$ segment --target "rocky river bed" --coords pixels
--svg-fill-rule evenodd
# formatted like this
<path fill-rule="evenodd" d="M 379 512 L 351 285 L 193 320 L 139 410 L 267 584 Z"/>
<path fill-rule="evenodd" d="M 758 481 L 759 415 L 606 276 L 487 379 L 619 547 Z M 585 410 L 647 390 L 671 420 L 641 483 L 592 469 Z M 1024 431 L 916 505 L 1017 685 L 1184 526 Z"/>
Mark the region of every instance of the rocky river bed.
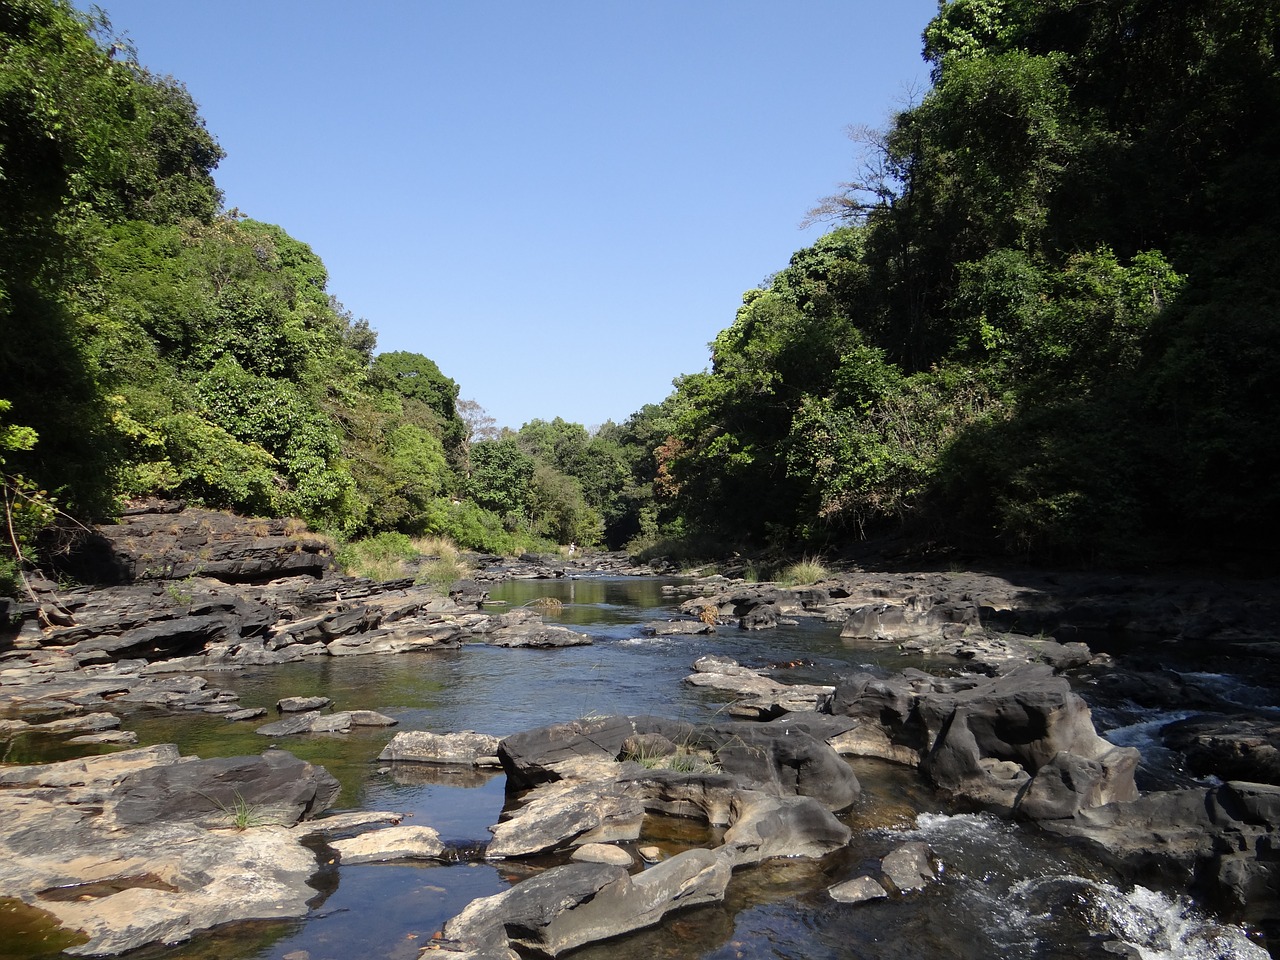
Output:
<path fill-rule="evenodd" d="M 480 575 L 443 595 L 409 581 L 381 585 L 338 576 L 320 540 L 269 523 L 192 510 L 142 513 L 104 531 L 87 564 L 112 586 L 38 591 L 36 601 L 13 606 L 0 646 L 0 724 L 7 746 L 0 777 L 0 955 L 29 958 L 69 953 L 280 958 L 539 955 L 726 957 L 1254 957 L 1274 950 L 1280 868 L 1274 586 L 1239 582 L 852 571 L 808 588 L 660 577 L 615 557 L 487 559 Z"/>

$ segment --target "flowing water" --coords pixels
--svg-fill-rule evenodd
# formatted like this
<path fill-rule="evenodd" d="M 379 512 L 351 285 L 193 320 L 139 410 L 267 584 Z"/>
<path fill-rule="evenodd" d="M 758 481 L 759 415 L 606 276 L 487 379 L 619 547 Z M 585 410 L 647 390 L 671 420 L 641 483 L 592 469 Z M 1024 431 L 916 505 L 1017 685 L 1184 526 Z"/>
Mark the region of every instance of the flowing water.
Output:
<path fill-rule="evenodd" d="M 736 872 L 724 902 L 679 913 L 655 928 L 575 952 L 574 960 L 856 960 L 960 960 L 1005 957 L 1084 960 L 1120 957 L 1190 960 L 1268 957 L 1258 933 L 1211 918 L 1172 891 L 1155 891 L 1125 883 L 1099 864 L 1026 828 L 984 816 L 948 813 L 907 768 L 873 760 L 854 760 L 865 795 L 844 817 L 855 833 L 848 848 L 820 861 L 776 861 Z M 338 809 L 397 810 L 462 848 L 484 843 L 504 804 L 502 774 L 377 763 L 377 755 L 396 730 L 511 732 L 594 714 L 656 714 L 697 723 L 723 717 L 726 696 L 682 683 L 696 657 L 718 653 L 752 666 L 773 666 L 779 679 L 818 683 L 858 669 L 884 673 L 926 664 L 902 658 L 893 646 L 842 642 L 835 625 L 809 621 L 759 633 L 723 628 L 711 637 L 643 637 L 641 623 L 671 617 L 676 601 L 657 579 L 583 579 L 568 581 L 515 581 L 495 589 L 494 598 L 516 606 L 550 595 L 564 606 L 546 617 L 593 636 L 594 645 L 554 650 L 512 650 L 479 646 L 394 656 L 312 659 L 301 663 L 210 676 L 211 683 L 235 690 L 244 706 L 272 707 L 283 696 L 326 695 L 337 707 L 376 709 L 399 720 L 398 728 L 282 738 L 277 745 L 327 768 L 343 784 Z M 348 960 L 355 957 L 412 960 L 444 922 L 474 898 L 500 892 L 523 875 L 518 863 L 454 863 L 325 867 L 317 876 L 313 912 L 303 921 L 237 924 L 181 946 L 139 951 L 138 960 Z M 894 846 L 916 838 L 929 842 L 946 868 L 942 881 L 915 895 L 858 906 L 838 904 L 825 893 L 828 887 L 863 873 Z M 184 753 L 206 757 L 258 753 L 272 742 L 254 733 L 255 724 L 234 724 L 216 717 L 140 710 L 124 718 L 143 743 L 176 742 Z M 711 841 L 704 830 L 686 821 L 650 818 L 644 836 L 670 852 Z M 55 942 L 15 933 L 0 903 L 0 960 L 57 955 Z M 1154 747 L 1149 721 L 1114 714 L 1116 740 Z"/>

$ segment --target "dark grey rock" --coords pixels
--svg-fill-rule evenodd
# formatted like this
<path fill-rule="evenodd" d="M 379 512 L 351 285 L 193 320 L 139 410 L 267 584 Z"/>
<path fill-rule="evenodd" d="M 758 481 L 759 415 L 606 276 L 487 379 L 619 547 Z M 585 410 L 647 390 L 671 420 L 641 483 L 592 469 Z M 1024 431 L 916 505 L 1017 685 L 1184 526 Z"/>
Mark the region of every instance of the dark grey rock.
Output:
<path fill-rule="evenodd" d="M 926 843 L 917 841 L 899 845 L 881 860 L 881 871 L 898 891 L 904 893 L 923 888 L 937 879 L 937 870 L 935 866 L 933 852 Z"/>
<path fill-rule="evenodd" d="M 305 697 L 288 697 L 278 700 L 276 704 L 277 711 L 284 713 L 297 713 L 322 709 L 331 705 L 333 700 L 324 696 L 307 696 Z"/>
<path fill-rule="evenodd" d="M 1000 677 L 940 679 L 912 670 L 887 680 L 860 674 L 841 680 L 827 704 L 831 713 L 859 720 L 859 727 L 840 738 L 847 749 L 902 762 L 918 762 L 922 772 L 941 790 L 1004 815 L 1064 817 L 1084 807 L 1137 798 L 1134 776 L 1138 758 L 1136 749 L 1113 746 L 1096 733 L 1087 704 L 1048 666 L 1027 663 Z M 1047 767 L 1039 783 L 1028 789 L 1028 783 Z"/>
<path fill-rule="evenodd" d="M 828 892 L 831 897 L 838 902 L 854 904 L 873 900 L 886 898 L 889 894 L 878 881 L 868 876 L 862 876 L 830 887 Z"/>
<path fill-rule="evenodd" d="M 631 877 L 621 866 L 587 863 L 574 863 L 550 869 L 498 895 L 473 902 L 444 927 L 444 937 L 481 956 L 497 956 L 511 944 L 552 958 L 581 945 L 604 940 L 655 924 L 670 911 L 722 900 L 732 871 L 727 860 L 709 851 L 693 848 Z"/>
<path fill-rule="evenodd" d="M 1280 785 L 1280 722 L 1270 718 L 1214 715 L 1194 717 L 1172 723 L 1161 730 L 1161 737 L 1166 746 L 1185 754 L 1188 768 L 1198 776 L 1213 775 L 1222 780 L 1237 780 Z"/>
<path fill-rule="evenodd" d="M 202 824 L 225 825 L 228 819 L 234 821 L 238 813 L 288 825 L 316 815 L 329 807 L 339 792 L 339 783 L 324 770 L 282 751 L 267 751 L 263 755 L 189 761 L 144 769 L 125 778 L 113 792 L 108 808 L 115 823 L 128 826 L 166 821 L 191 821 Z"/>

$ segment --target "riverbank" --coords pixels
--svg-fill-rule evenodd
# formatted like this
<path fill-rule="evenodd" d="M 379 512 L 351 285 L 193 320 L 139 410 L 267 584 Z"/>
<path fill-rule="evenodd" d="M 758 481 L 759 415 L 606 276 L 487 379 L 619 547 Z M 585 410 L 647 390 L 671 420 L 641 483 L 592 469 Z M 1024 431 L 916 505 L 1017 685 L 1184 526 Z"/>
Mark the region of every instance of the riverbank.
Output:
<path fill-rule="evenodd" d="M 1201 806 L 1214 811 L 1211 829 L 1183 817 L 1187 837 L 1201 839 L 1152 858 L 1152 842 L 1125 830 L 1128 852 L 1102 844 L 1097 811 L 1116 809 L 1109 801 L 1136 802 L 1122 785 L 1127 753 L 1105 760 L 1113 744 L 1099 742 L 1074 690 L 1081 682 L 1097 687 L 1109 677 L 1130 677 L 1128 693 L 1186 703 L 1195 691 L 1186 674 L 1160 669 L 1138 670 L 1068 638 L 1063 644 L 1044 634 L 1011 634 L 1007 617 L 1058 617 L 1058 629 L 1104 607 L 1083 594 L 1067 597 L 1002 578 L 957 573 L 876 575 L 852 571 L 823 584 L 790 589 L 709 579 L 671 584 L 665 616 L 627 633 L 626 644 L 678 643 L 682 631 L 715 631 L 756 638 L 755 648 L 770 650 L 769 631 L 787 631 L 789 621 L 839 624 L 849 650 L 888 650 L 939 675 L 926 690 L 910 671 L 900 681 L 887 674 L 875 677 L 875 697 L 853 679 L 818 675 L 833 668 L 788 654 L 785 661 L 749 665 L 720 663 L 689 676 L 729 678 L 693 688 L 724 695 L 726 715 L 752 719 L 747 728 L 763 734 L 777 724 L 791 738 L 803 731 L 818 751 L 889 758 L 912 766 L 958 809 L 1002 806 L 996 795 L 1035 800 L 1021 814 L 1047 821 L 1032 810 L 1052 811 L 1052 822 L 1094 830 L 1088 842 L 1132 873 L 1141 866 L 1181 864 L 1193 873 L 1211 864 L 1247 902 L 1221 905 L 1230 912 L 1246 907 L 1262 922 L 1276 897 L 1267 849 L 1275 849 L 1266 790 L 1199 790 Z M 0 697 L 7 698 L 10 743 L 57 740 L 70 753 L 112 752 L 125 744 L 138 708 L 178 716 L 204 715 L 228 725 L 268 729 L 261 740 L 295 749 L 309 737 L 360 737 L 359 715 L 381 704 L 357 701 L 358 685 L 343 702 L 283 713 L 275 724 L 237 713 L 245 709 L 217 678 L 299 664 L 357 662 L 359 653 L 395 652 L 432 658 L 475 643 L 589 650 L 561 645 L 600 639 L 598 629 L 582 628 L 568 616 L 538 616 L 538 607 L 482 607 L 485 592 L 505 575 L 498 566 L 484 569 L 484 580 L 461 586 L 446 599 L 411 583 L 371 584 L 344 578 L 331 569 L 260 580 L 271 572 L 259 562 L 249 582 L 229 566 L 220 571 L 226 580 L 194 573 L 103 589 L 60 592 L 61 610 L 76 622 L 32 628 L 34 613 L 8 639 L 0 669 Z M 1167 594 L 1143 599 L 1138 592 L 1098 593 L 1108 608 L 1163 612 L 1158 620 L 1149 611 L 1126 622 L 1159 623 L 1162 637 L 1193 630 L 1223 657 L 1255 650 L 1255 675 L 1264 672 L 1269 650 L 1258 605 L 1221 601 L 1169 604 Z M 606 765 L 590 775 L 557 773 L 558 790 L 575 784 L 580 796 L 616 795 L 626 809 L 637 811 L 672 803 L 669 782 L 656 794 L 653 780 L 627 773 L 621 741 L 597 759 Z M 514 571 L 534 588 L 543 580 L 573 606 L 574 578 L 620 574 L 618 559 L 574 558 L 578 567 L 553 558 L 525 558 Z M 1034 749 L 1019 748 L 1008 732 L 997 744 L 979 731 L 1008 723 L 1007 705 L 1015 705 L 1031 727 L 1044 729 Z M 568 803 L 576 827 L 560 828 L 546 849 L 569 853 L 601 826 L 583 827 L 584 808 Z M 783 797 L 788 793 L 775 774 L 736 772 L 733 787 Z M 331 842 L 386 830 L 381 811 L 368 810 L 374 821 L 331 831 L 317 849 L 334 850 Z M 41 791 L 44 800 L 57 789 L 28 769 L 9 785 L 8 799 L 17 798 L 16 790 Z M 249 532 L 264 556 L 293 557 L 309 552 Z M 135 882 L 91 900 L 109 901 L 120 895 L 174 900 L 174 892 L 160 888 L 143 895 Z M 1200 740 L 1202 752 L 1213 759 L 1228 754 L 1219 744 L 1236 731 L 1219 729 Z M 1253 729 L 1254 759 L 1241 747 L 1237 762 L 1253 763 L 1265 754 L 1266 732 Z M 617 846 L 635 848 L 616 816 L 605 816 Z M 707 783 L 688 771 L 680 789 L 711 797 Z M 426 845 L 398 855 L 403 863 L 419 856 L 457 856 Z M 928 718 L 944 718 L 955 737 L 944 754 L 931 748 L 948 740 Z M 662 736 L 680 754 L 696 737 L 686 731 Z M 112 795 L 118 807 L 122 781 L 98 781 L 97 797 Z M 513 653 L 553 670 L 559 654 Z M 325 830 L 296 822 L 289 843 L 301 842 L 301 834 L 325 836 Z M 1222 858 L 1223 846 L 1250 849 L 1255 856 Z M 1185 803 L 1155 812 L 1166 820 L 1187 813 Z M 1017 672 L 1034 660 L 1040 673 L 1034 682 Z M 512 811 L 527 806 L 531 796 L 511 792 Z M 508 780 L 519 766 L 508 748 L 504 771 Z M 713 757 L 726 753 L 726 741 L 704 748 Z M 1206 712 L 1215 705 L 1206 690 L 1198 692 Z M 506 742 L 518 731 L 509 726 L 497 731 Z M 1098 764 L 1106 775 L 1091 782 L 1092 764 Z M 1158 823 L 1157 815 L 1143 807 L 1144 823 Z M 172 516 L 164 522 L 181 530 L 190 528 Z M 730 798 L 708 809 L 734 809 Z M 1113 815 L 1106 825 L 1114 838 L 1118 821 Z M 899 712 L 893 721 L 885 711 L 891 702 Z M 633 735 L 659 732 L 639 729 L 627 720 Z M 734 731 L 729 742 L 745 741 L 745 733 Z M 204 519 L 197 513 L 187 517 L 197 528 Z M 709 825 L 721 814 L 700 815 Z M 644 752 L 660 755 L 652 740 Z M 773 770 L 795 769 L 781 760 Z M 289 730 L 268 728 L 287 721 Z M 963 675 L 992 679 L 961 681 Z M 966 753 L 970 738 L 979 748 Z M 739 815 L 750 806 L 738 800 Z M 199 829 L 228 829 L 216 823 Z M 637 902 L 632 890 L 622 899 Z M 950 781 L 936 774 L 953 771 Z M 41 726 L 68 722 L 67 728 Z M 233 806 L 234 792 L 223 800 Z"/>

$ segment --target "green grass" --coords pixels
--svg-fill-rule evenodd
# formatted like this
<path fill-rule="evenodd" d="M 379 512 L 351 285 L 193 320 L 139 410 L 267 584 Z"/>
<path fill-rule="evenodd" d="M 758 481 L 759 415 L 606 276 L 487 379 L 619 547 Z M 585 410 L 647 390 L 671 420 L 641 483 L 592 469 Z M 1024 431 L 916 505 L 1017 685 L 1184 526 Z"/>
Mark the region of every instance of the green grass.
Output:
<path fill-rule="evenodd" d="M 409 576 L 407 562 L 416 558 L 418 554 L 409 537 L 402 534 L 386 532 L 363 540 L 351 541 L 341 546 L 336 553 L 335 558 L 348 575 L 383 581 Z"/>
<path fill-rule="evenodd" d="M 225 803 L 209 796 L 205 796 L 219 811 L 227 826 L 240 831 L 265 826 L 290 826 L 293 819 L 286 816 L 280 808 L 267 805 L 251 803 L 237 790 L 231 803 Z"/>
<path fill-rule="evenodd" d="M 622 759 L 635 762 L 648 769 L 668 769 L 679 772 L 690 773 L 712 773 L 720 771 L 720 767 L 711 756 L 685 745 L 677 745 L 675 752 L 649 754 L 643 751 L 635 754 L 627 754 Z"/>
<path fill-rule="evenodd" d="M 777 581 L 781 586 L 793 586 L 813 584 L 830 576 L 830 571 L 816 558 L 805 558 L 800 561 L 789 565 L 782 570 L 778 576 Z"/>

